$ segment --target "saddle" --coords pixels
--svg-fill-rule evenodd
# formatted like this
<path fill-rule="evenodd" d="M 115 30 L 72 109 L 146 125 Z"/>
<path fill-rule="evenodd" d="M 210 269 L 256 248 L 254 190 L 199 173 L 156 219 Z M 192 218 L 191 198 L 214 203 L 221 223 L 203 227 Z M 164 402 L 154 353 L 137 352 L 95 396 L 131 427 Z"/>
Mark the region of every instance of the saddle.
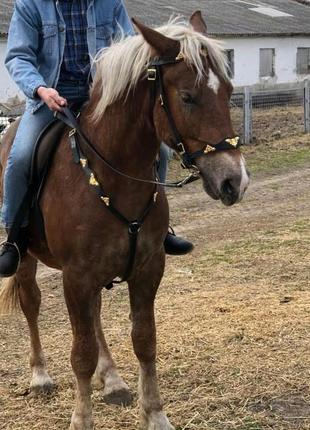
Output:
<path fill-rule="evenodd" d="M 56 150 L 61 137 L 66 127 L 68 127 L 64 121 L 59 118 L 57 113 L 54 120 L 43 129 L 38 138 L 35 144 L 32 159 L 30 177 L 30 184 L 34 184 L 37 191 L 37 200 L 39 200 L 44 184 Z M 87 101 L 83 98 L 70 104 L 70 110 L 76 114 L 81 112 Z"/>
<path fill-rule="evenodd" d="M 42 131 L 35 144 L 34 150 L 32 158 L 30 177 L 30 183 L 33 184 L 36 190 L 36 200 L 39 200 L 47 175 L 60 139 L 64 131 L 67 126 L 61 121 L 55 118 L 55 120 L 51 123 Z"/>
<path fill-rule="evenodd" d="M 45 239 L 45 232 L 44 221 L 40 207 L 40 199 L 48 174 L 55 153 L 62 135 L 67 126 L 61 121 L 55 118 L 55 120 L 45 127 L 39 136 L 35 145 L 32 157 L 30 176 L 30 185 L 29 198 L 26 203 L 33 211 L 33 215 L 39 231 L 40 235 L 43 240 Z"/>

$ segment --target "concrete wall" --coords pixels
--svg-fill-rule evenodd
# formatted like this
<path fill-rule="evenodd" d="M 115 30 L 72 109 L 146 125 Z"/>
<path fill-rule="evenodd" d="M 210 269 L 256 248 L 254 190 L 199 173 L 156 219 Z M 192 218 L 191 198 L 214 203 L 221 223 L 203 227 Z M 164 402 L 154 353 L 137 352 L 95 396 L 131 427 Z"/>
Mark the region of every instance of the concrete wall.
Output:
<path fill-rule="evenodd" d="M 223 40 L 226 49 L 234 49 L 235 76 L 233 82 L 235 86 L 250 86 L 255 85 L 263 87 L 267 87 L 271 85 L 300 82 L 306 78 L 310 79 L 310 75 L 305 75 L 301 76 L 296 74 L 296 70 L 297 48 L 302 47 L 310 47 L 310 37 L 290 37 L 276 38 L 263 37 L 259 38 L 250 38 L 228 39 Z M 275 76 L 268 78 L 259 78 L 259 48 L 275 48 Z"/>
<path fill-rule="evenodd" d="M 7 98 L 13 97 L 17 95 L 21 98 L 23 98 L 22 94 L 12 80 L 9 75 L 4 65 L 5 54 L 6 48 L 6 40 L 4 39 L 0 39 L 0 102 L 5 102 L 9 99 Z"/>

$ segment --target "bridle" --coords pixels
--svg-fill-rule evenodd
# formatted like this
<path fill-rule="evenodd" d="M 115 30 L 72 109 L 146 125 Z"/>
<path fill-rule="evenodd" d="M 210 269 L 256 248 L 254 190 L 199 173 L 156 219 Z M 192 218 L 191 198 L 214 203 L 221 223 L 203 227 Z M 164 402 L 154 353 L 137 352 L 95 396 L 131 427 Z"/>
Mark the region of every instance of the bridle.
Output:
<path fill-rule="evenodd" d="M 216 144 L 205 143 L 201 149 L 191 153 L 187 150 L 182 138 L 177 128 L 169 106 L 168 100 L 165 92 L 162 74 L 162 66 L 176 64 L 185 60 L 184 56 L 181 51 L 176 57 L 163 57 L 153 60 L 149 65 L 147 71 L 147 79 L 155 84 L 151 87 L 153 103 L 155 104 L 157 94 L 159 94 L 160 103 L 166 114 L 169 124 L 169 125 L 174 137 L 173 144 L 174 148 L 181 158 L 182 162 L 182 167 L 199 172 L 198 167 L 194 164 L 196 159 L 202 155 L 217 151 L 236 149 L 241 145 L 241 141 L 238 136 L 224 139 Z"/>
<path fill-rule="evenodd" d="M 236 149 L 242 145 L 239 136 L 224 139 L 216 144 L 212 144 L 198 141 L 205 144 L 201 149 L 191 153 L 187 150 L 182 138 L 177 128 L 169 106 L 168 100 L 165 92 L 161 68 L 162 66 L 176 64 L 185 60 L 184 56 L 181 52 L 175 57 L 162 57 L 152 60 L 149 64 L 147 70 L 147 80 L 154 83 L 151 88 L 152 112 L 156 101 L 157 94 L 159 94 L 160 103 L 167 116 L 170 127 L 174 137 L 173 146 L 176 152 L 180 158 L 182 167 L 189 170 L 190 174 L 184 179 L 176 182 L 168 183 L 162 183 L 158 181 L 137 178 L 126 174 L 113 166 L 105 159 L 91 142 L 87 138 L 80 129 L 77 119 L 70 109 L 66 108 L 61 112 L 56 113 L 57 118 L 67 124 L 71 129 L 69 136 L 74 159 L 78 159 L 77 150 L 81 150 L 76 139 L 76 134 L 81 138 L 85 145 L 89 147 L 96 156 L 112 171 L 125 178 L 139 182 L 165 186 L 166 187 L 179 188 L 200 178 L 200 172 L 194 161 L 199 157 L 217 151 Z"/>
<path fill-rule="evenodd" d="M 229 138 L 223 140 L 215 145 L 206 144 L 199 150 L 192 153 L 188 152 L 183 142 L 172 115 L 164 89 L 161 67 L 170 64 L 175 64 L 184 60 L 183 54 L 179 54 L 176 58 L 160 58 L 152 61 L 149 65 L 147 71 L 148 80 L 154 83 L 151 91 L 153 98 L 153 111 L 157 95 L 159 95 L 161 105 L 166 113 L 170 127 L 174 136 L 173 146 L 181 158 L 183 167 L 189 169 L 190 173 L 188 177 L 183 180 L 173 184 L 162 184 L 157 180 L 146 180 L 132 177 L 120 171 L 113 166 L 104 158 L 93 144 L 89 141 L 80 128 L 77 119 L 70 109 L 64 107 L 63 112 L 57 112 L 57 117 L 70 127 L 69 136 L 69 140 L 74 162 L 82 167 L 89 184 L 96 193 L 101 201 L 105 206 L 107 210 L 123 224 L 127 227 L 129 239 L 129 258 L 125 274 L 122 279 L 115 279 L 105 288 L 109 289 L 112 288 L 113 284 L 122 282 L 128 279 L 132 272 L 134 266 L 137 246 L 138 234 L 145 220 L 153 207 L 156 203 L 158 194 L 158 185 L 179 187 L 199 179 L 200 173 L 196 165 L 194 164 L 197 157 L 211 152 L 237 148 L 241 144 L 239 137 Z M 97 179 L 95 173 L 90 167 L 89 162 L 81 148 L 80 141 L 93 152 L 98 159 L 108 168 L 119 175 L 128 179 L 155 185 L 150 197 L 148 204 L 138 218 L 134 220 L 130 220 L 119 211 L 113 204 L 114 199 L 112 195 L 106 193 L 102 186 Z"/>

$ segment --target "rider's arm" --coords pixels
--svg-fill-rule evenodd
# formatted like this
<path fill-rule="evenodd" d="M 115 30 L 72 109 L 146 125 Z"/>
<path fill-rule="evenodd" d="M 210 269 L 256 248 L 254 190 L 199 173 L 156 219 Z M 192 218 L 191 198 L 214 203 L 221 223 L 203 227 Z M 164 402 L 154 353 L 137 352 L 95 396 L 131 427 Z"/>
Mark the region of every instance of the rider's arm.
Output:
<path fill-rule="evenodd" d="M 125 36 L 134 35 L 135 33 L 132 23 L 128 15 L 127 11 L 123 2 L 123 0 L 118 0 L 114 11 L 114 31 L 113 40 L 117 39 L 120 35 L 124 34 Z"/>
<path fill-rule="evenodd" d="M 12 78 L 28 98 L 32 98 L 36 97 L 36 91 L 40 86 L 44 87 L 46 84 L 43 78 L 38 71 L 37 58 L 37 54 L 39 50 L 39 24 L 36 19 L 24 3 L 23 0 L 17 0 L 14 11 L 9 30 L 7 50 L 5 64 Z"/>

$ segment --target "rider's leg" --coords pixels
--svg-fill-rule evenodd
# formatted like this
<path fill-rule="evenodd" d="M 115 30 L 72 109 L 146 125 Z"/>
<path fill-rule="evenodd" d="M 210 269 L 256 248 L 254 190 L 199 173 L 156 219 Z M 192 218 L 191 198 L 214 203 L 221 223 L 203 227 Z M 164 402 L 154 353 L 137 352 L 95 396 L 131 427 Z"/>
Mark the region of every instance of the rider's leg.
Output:
<path fill-rule="evenodd" d="M 180 236 L 176 236 L 172 228 L 167 234 L 166 238 L 164 242 L 165 252 L 172 255 L 183 255 L 189 253 L 193 248 L 193 244 Z M 159 180 L 161 182 L 165 182 L 167 172 L 170 153 L 170 149 L 166 144 L 162 143 L 160 148 L 158 168 L 157 168 Z"/>
<path fill-rule="evenodd" d="M 6 229 L 9 232 L 13 224 L 19 208 L 27 191 L 30 171 L 31 162 L 34 145 L 43 128 L 53 120 L 53 113 L 45 104 L 34 114 L 28 111 L 23 114 L 9 156 L 4 177 L 4 194 L 2 212 L 2 220 Z M 27 244 L 23 227 L 20 231 L 19 238 L 14 245 L 5 243 L 0 251 L 0 276 L 11 276 L 17 269 L 21 253 L 26 250 Z M 21 226 L 26 227 L 28 223 L 27 214 L 26 214 Z"/>
<path fill-rule="evenodd" d="M 165 182 L 166 180 L 167 173 L 169 160 L 170 160 L 172 151 L 165 143 L 161 143 L 159 153 L 159 157 L 158 161 L 157 170 L 158 177 L 160 182 Z"/>

